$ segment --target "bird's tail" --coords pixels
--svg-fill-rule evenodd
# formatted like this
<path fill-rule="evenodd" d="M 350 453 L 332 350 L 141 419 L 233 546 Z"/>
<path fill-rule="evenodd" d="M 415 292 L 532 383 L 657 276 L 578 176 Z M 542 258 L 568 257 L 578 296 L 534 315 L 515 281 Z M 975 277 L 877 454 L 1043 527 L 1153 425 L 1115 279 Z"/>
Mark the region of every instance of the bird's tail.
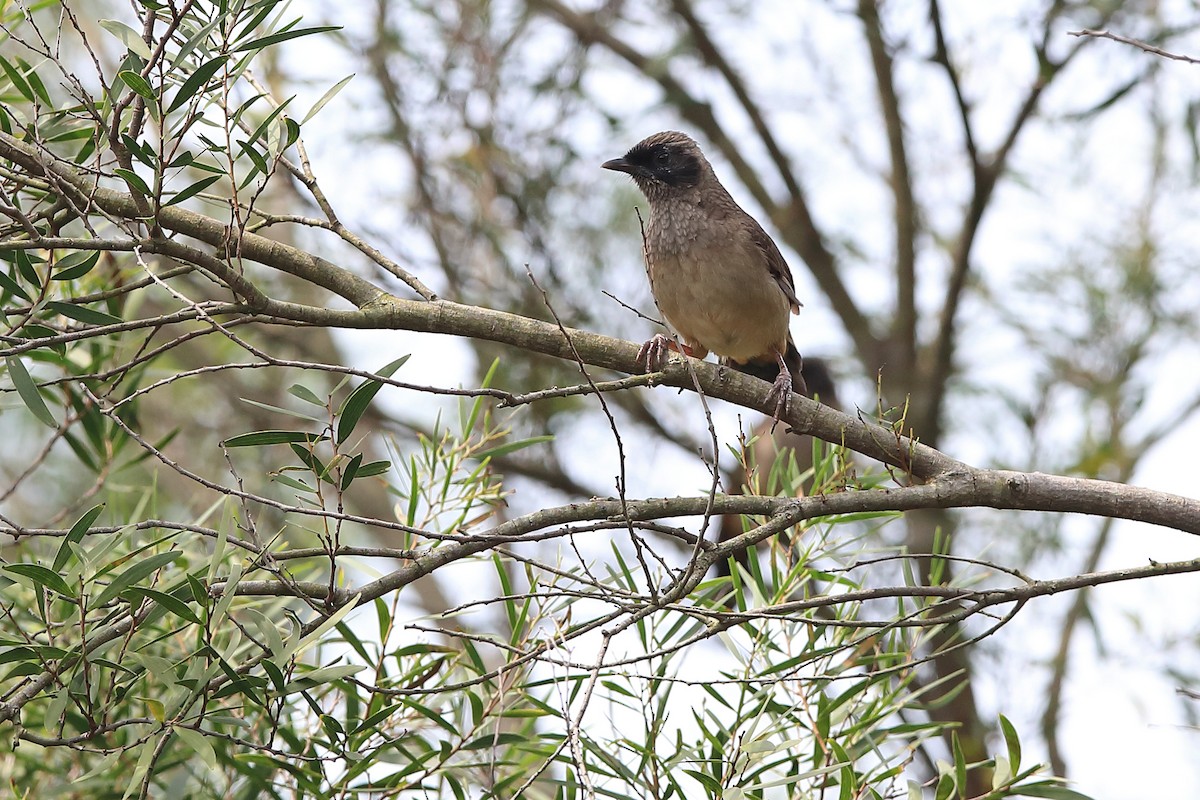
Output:
<path fill-rule="evenodd" d="M 811 397 L 804 370 L 804 361 L 790 335 L 789 335 L 784 360 L 792 377 L 793 385 L 793 391 Z M 780 370 L 777 362 L 772 358 L 741 363 L 729 361 L 728 364 L 740 372 L 756 377 L 769 383 L 774 382 Z"/>

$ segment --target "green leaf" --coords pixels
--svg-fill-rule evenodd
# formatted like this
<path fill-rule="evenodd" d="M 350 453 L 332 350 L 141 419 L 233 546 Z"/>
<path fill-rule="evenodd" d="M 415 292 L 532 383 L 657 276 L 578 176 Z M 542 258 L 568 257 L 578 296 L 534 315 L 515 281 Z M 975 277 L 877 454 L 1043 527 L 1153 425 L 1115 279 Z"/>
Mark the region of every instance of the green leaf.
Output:
<path fill-rule="evenodd" d="M 522 440 L 506 443 L 475 454 L 474 457 L 481 460 L 491 457 L 495 457 L 503 455 L 538 444 L 546 442 L 553 441 L 554 436 L 549 434 L 532 437 Z"/>
<path fill-rule="evenodd" d="M 75 593 L 62 577 L 57 573 L 41 565 L 29 563 L 18 563 L 4 566 L 2 571 L 24 577 L 65 597 L 74 597 Z"/>
<path fill-rule="evenodd" d="M 33 648 L 22 646 L 0 648 L 0 665 L 11 663 L 15 661 L 33 661 L 37 659 L 37 654 Z"/>
<path fill-rule="evenodd" d="M 325 634 L 336 626 L 357 606 L 361 598 L 361 594 L 356 594 L 335 611 L 316 628 L 301 639 L 290 645 L 282 656 L 276 659 L 280 661 L 286 661 L 298 656 L 320 641 Z"/>
<path fill-rule="evenodd" d="M 153 89 L 147 80 L 143 76 L 136 72 L 129 70 L 125 70 L 118 73 L 119 77 L 130 89 L 143 98 L 152 102 L 156 101 L 156 96 Z"/>
<path fill-rule="evenodd" d="M 259 446 L 290 443 L 303 443 L 314 444 L 326 439 L 323 435 L 298 431 L 276 430 L 266 430 L 237 435 L 224 440 L 223 445 L 231 448 L 236 447 Z"/>
<path fill-rule="evenodd" d="M 122 142 L 132 156 L 136 158 L 139 162 L 153 171 L 157 171 L 158 165 L 158 157 L 153 148 L 148 142 L 140 142 L 127 134 L 121 134 L 120 138 Z"/>
<path fill-rule="evenodd" d="M 353 675 L 366 669 L 366 665 L 358 664 L 332 666 L 315 669 L 299 675 L 285 686 L 283 692 L 290 693 L 307 689 L 323 684 L 334 682 Z"/>
<path fill-rule="evenodd" d="M 180 558 L 182 554 L 177 551 L 154 554 L 143 558 L 139 557 L 136 563 L 116 577 L 111 582 L 89 605 L 94 607 L 101 606 L 114 599 L 138 581 L 148 576 L 162 567 Z"/>
<path fill-rule="evenodd" d="M 13 259 L 15 264 L 23 277 L 28 283 L 36 285 L 40 284 L 40 277 L 34 263 L 35 259 L 39 264 L 45 261 L 25 250 L 18 250 L 13 253 Z"/>
<path fill-rule="evenodd" d="M 17 393 L 31 413 L 39 420 L 51 428 L 57 428 L 57 423 L 47 407 L 36 385 L 19 357 L 5 357 L 7 367 Z"/>
<path fill-rule="evenodd" d="M 54 266 L 59 270 L 51 276 L 50 280 L 74 280 L 90 272 L 98 262 L 100 255 L 100 251 L 75 251 L 59 259 Z"/>
<path fill-rule="evenodd" d="M 1018 796 L 1045 798 L 1052 800 L 1094 800 L 1091 796 L 1080 793 L 1060 784 L 1046 782 L 1017 787 L 1016 792 Z"/>
<path fill-rule="evenodd" d="M 167 113 L 172 113 L 190 101 L 193 96 L 202 89 L 215 74 L 226 62 L 226 56 L 219 56 L 197 67 L 180 88 L 167 110 Z"/>
<path fill-rule="evenodd" d="M 252 133 L 247 143 L 257 143 L 268 131 L 271 127 L 272 123 L 278 116 L 284 112 L 287 106 L 295 96 L 277 105 L 262 121 Z"/>
<path fill-rule="evenodd" d="M 25 70 L 27 79 L 30 86 L 44 104 L 54 107 L 54 102 L 45 87 L 41 79 L 33 67 L 22 59 L 18 59 L 19 65 Z"/>
<path fill-rule="evenodd" d="M 351 458 L 342 472 L 342 476 L 339 488 L 343 491 L 347 490 L 357 476 L 362 463 L 363 457 L 363 453 L 359 453 Z"/>
<path fill-rule="evenodd" d="M 302 125 L 307 122 L 323 108 L 331 100 L 356 76 L 352 73 L 341 80 L 323 94 L 307 113 L 299 123 Z"/>
<path fill-rule="evenodd" d="M 326 478 L 327 467 L 321 460 L 308 449 L 292 442 L 289 446 L 300 460 L 302 464 L 322 479 Z"/>
<path fill-rule="evenodd" d="M 495 745 L 518 745 L 528 743 L 530 738 L 522 734 L 511 732 L 500 732 L 484 735 L 462 746 L 462 750 L 481 750 L 488 749 Z"/>
<path fill-rule="evenodd" d="M 281 150 L 286 150 L 299 140 L 301 131 L 300 126 L 295 120 L 286 116 L 283 120 L 283 124 L 286 130 L 286 140 Z"/>
<path fill-rule="evenodd" d="M 998 791 L 1007 787 L 1013 780 L 1014 775 L 1010 767 L 1008 759 L 1004 756 L 996 755 L 993 760 L 994 767 L 992 771 L 991 782 L 993 791 Z"/>
<path fill-rule="evenodd" d="M 310 28 L 289 30 L 280 32 L 256 39 L 234 48 L 232 52 L 239 52 L 262 49 L 292 39 L 314 34 L 340 30 L 342 26 L 320 26 Z"/>
<path fill-rule="evenodd" d="M 337 444 L 343 443 L 350 436 L 376 394 L 382 386 L 381 382 L 373 380 L 368 380 L 354 389 L 342 405 L 338 415 Z M 380 368 L 376 373 L 383 377 L 389 377 L 410 358 L 408 354 Z"/>
<path fill-rule="evenodd" d="M 0 288 L 22 298 L 27 302 L 32 302 L 32 298 L 21 285 L 16 282 L 5 270 L 0 269 Z"/>
<path fill-rule="evenodd" d="M 244 188 L 250 184 L 258 174 L 262 174 L 264 177 L 270 175 L 270 167 L 267 162 L 265 155 L 253 146 L 247 142 L 239 140 L 240 149 L 240 153 L 245 155 L 254 163 L 254 169 L 249 171 L 244 179 L 239 185 L 239 189 Z"/>
<path fill-rule="evenodd" d="M 952 733 L 952 751 L 954 759 L 955 777 L 955 783 L 957 787 L 967 787 L 967 766 L 964 753 L 961 746 L 961 741 L 956 731 Z"/>
<path fill-rule="evenodd" d="M 224 176 L 211 176 L 202 179 L 190 185 L 184 189 L 176 193 L 166 202 L 162 205 L 165 207 L 180 203 L 190 198 L 203 191 L 221 179 Z"/>
<path fill-rule="evenodd" d="M 192 728 L 181 726 L 174 726 L 171 731 L 192 750 L 196 753 L 210 770 L 217 770 L 217 756 L 211 743 L 203 733 Z"/>
<path fill-rule="evenodd" d="M 1032 783 L 1016 788 L 1016 794 L 1022 798 L 1048 798 L 1052 800 L 1092 800 L 1092 796 L 1078 792 L 1073 789 L 1069 789 L 1061 784 L 1045 781 L 1041 783 Z"/>
<path fill-rule="evenodd" d="M 274 656 L 283 652 L 285 648 L 284 642 L 279 630 L 279 621 L 269 617 L 261 611 L 249 607 L 243 610 L 251 619 L 261 637 L 265 640 L 270 654 Z M 282 686 L 282 681 L 277 685 Z"/>
<path fill-rule="evenodd" d="M 57 551 L 52 568 L 55 573 L 61 572 L 72 556 L 71 545 L 79 543 L 106 506 L 102 503 L 92 507 L 79 518 L 64 538 Z"/>
<path fill-rule="evenodd" d="M 209 23 L 198 29 L 182 44 L 171 60 L 171 66 L 177 68 L 192 52 L 200 43 L 204 41 L 215 28 L 225 21 L 225 16 L 218 14 L 214 14 L 212 19 Z"/>
<path fill-rule="evenodd" d="M 116 168 L 113 173 L 122 178 L 131 190 L 147 197 L 151 195 L 151 191 L 149 187 L 142 178 L 133 171 L 123 168 Z"/>
<path fill-rule="evenodd" d="M 122 323 L 122 319 L 107 313 L 82 305 L 54 301 L 46 303 L 46 308 L 71 319 L 87 324 L 100 326 Z"/>
<path fill-rule="evenodd" d="M 117 38 L 134 54 L 148 60 L 152 58 L 152 54 L 150 48 L 138 32 L 121 22 L 108 19 L 100 19 L 98 24 Z"/>
<path fill-rule="evenodd" d="M 359 467 L 355 476 L 356 479 L 374 476 L 384 474 L 390 471 L 392 467 L 391 461 L 382 460 L 367 463 Z"/>
<path fill-rule="evenodd" d="M 288 390 L 289 393 L 298 398 L 305 401 L 321 407 L 325 407 L 325 402 L 318 397 L 315 393 L 305 386 L 301 384 L 294 384 Z"/>
<path fill-rule="evenodd" d="M 126 597 L 133 595 L 140 599 L 145 599 L 162 606 L 175 615 L 194 624 L 201 624 L 201 620 L 194 610 L 184 602 L 175 596 L 153 589 L 141 587 L 132 587 L 121 595 Z"/>
<path fill-rule="evenodd" d="M 324 420 L 315 416 L 282 407 L 260 402 L 243 397 L 239 400 L 255 407 L 277 413 L 302 419 L 319 424 L 323 424 Z"/>
<path fill-rule="evenodd" d="M 1010 768 L 1013 774 L 1017 774 L 1020 770 L 1021 750 L 1019 738 L 1015 728 L 1005 716 L 999 715 L 999 724 L 1005 741 Z"/>
<path fill-rule="evenodd" d="M 955 789 L 955 785 L 954 780 L 951 774 L 947 772 L 943 772 L 940 776 L 937 783 L 935 793 L 935 800 L 949 800 Z"/>
<path fill-rule="evenodd" d="M 35 102 L 35 96 L 29 85 L 16 68 L 7 60 L 0 56 L 0 66 L 11 82 L 17 90 L 25 99 L 31 103 Z"/>
<path fill-rule="evenodd" d="M 313 489 L 303 482 L 281 473 L 276 473 L 271 476 L 274 481 L 281 483 L 293 489 L 307 493 L 313 493 Z"/>

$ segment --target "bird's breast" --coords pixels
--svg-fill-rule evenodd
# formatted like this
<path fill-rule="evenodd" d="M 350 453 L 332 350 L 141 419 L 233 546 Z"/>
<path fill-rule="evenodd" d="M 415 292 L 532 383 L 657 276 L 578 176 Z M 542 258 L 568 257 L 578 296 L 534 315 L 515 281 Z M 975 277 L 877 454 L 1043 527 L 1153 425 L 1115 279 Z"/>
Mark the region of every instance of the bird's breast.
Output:
<path fill-rule="evenodd" d="M 665 219 L 653 216 L 647 231 L 647 258 L 652 292 L 667 322 L 686 342 L 740 362 L 761 358 L 786 344 L 790 306 L 759 249 L 739 225 L 700 224 L 699 215 L 684 215 Z"/>

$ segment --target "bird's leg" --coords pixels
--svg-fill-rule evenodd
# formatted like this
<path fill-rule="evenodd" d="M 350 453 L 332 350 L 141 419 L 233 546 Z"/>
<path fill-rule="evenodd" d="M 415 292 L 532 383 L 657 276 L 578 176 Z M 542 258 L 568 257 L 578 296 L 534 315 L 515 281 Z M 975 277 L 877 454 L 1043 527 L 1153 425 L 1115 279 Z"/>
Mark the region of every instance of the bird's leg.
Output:
<path fill-rule="evenodd" d="M 773 418 L 772 433 L 782 416 L 786 414 L 790 397 L 793 387 L 793 380 L 791 372 L 782 353 L 776 350 L 774 354 L 780 370 L 774 381 L 768 397 L 768 402 L 774 397 L 775 405 Z"/>
<path fill-rule="evenodd" d="M 680 352 L 688 356 L 696 355 L 694 349 L 662 334 L 657 334 L 642 345 L 637 354 L 637 363 L 643 367 L 647 373 L 659 371 L 665 366 L 668 360 L 668 351 Z"/>

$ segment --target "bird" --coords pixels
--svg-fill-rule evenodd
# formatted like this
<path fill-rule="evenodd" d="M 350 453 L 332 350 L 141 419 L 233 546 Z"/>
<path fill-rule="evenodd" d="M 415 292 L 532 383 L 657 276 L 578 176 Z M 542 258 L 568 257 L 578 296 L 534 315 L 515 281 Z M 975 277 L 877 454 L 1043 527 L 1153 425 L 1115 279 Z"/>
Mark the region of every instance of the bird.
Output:
<path fill-rule="evenodd" d="M 662 131 L 643 139 L 620 157 L 603 162 L 602 168 L 629 174 L 649 202 L 649 219 L 644 230 L 644 248 L 652 295 L 669 328 L 677 334 L 678 341 L 658 333 L 640 348 L 637 362 L 649 372 L 663 368 L 672 350 L 702 359 L 712 352 L 730 367 L 773 383 L 767 402 L 774 402 L 774 421 L 785 415 L 792 390 L 807 394 L 801 370 L 803 361 L 789 331 L 790 316 L 801 309 L 791 272 L 777 245 L 752 216 L 742 209 L 724 187 L 695 140 L 680 131 Z"/>

